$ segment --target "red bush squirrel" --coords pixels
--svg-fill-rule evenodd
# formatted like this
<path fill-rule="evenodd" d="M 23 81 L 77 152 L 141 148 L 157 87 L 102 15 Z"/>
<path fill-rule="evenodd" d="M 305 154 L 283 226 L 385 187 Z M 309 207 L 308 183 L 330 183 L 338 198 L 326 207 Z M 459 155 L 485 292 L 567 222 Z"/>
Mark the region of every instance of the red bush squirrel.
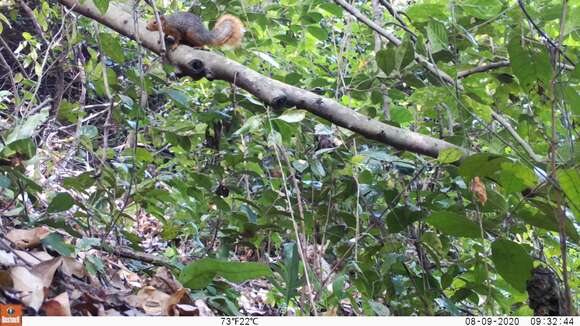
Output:
<path fill-rule="evenodd" d="M 213 46 L 223 46 L 238 47 L 241 43 L 244 31 L 244 26 L 240 19 L 232 15 L 227 14 L 220 17 L 211 31 L 206 28 L 200 17 L 188 12 L 178 12 L 168 16 L 161 16 L 160 20 L 164 34 L 174 38 L 174 42 L 171 46 L 172 51 L 181 43 L 194 47 Z M 150 31 L 158 31 L 160 27 L 156 19 L 149 21 L 146 28 Z"/>

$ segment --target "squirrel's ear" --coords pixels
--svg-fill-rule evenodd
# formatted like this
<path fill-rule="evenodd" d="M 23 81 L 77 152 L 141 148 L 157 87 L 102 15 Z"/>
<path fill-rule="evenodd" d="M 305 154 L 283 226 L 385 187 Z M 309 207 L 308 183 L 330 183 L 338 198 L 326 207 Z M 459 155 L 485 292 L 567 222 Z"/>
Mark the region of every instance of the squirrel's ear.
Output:
<path fill-rule="evenodd" d="M 165 17 L 164 16 L 160 16 L 160 22 L 163 24 L 165 24 Z"/>

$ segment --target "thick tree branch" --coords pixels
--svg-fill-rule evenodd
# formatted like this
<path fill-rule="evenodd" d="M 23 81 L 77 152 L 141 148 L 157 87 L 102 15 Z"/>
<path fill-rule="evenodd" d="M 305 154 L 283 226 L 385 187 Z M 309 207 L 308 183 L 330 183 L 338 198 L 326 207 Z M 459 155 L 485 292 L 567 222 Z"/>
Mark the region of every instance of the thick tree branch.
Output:
<path fill-rule="evenodd" d="M 266 77 L 238 63 L 210 51 L 196 50 L 183 45 L 167 54 L 169 62 L 181 69 L 183 73 L 195 79 L 206 78 L 210 80 L 217 79 L 230 82 L 249 92 L 264 102 L 274 107 L 296 107 L 310 112 L 331 122 L 360 134 L 365 137 L 400 149 L 430 156 L 437 157 L 441 150 L 449 148 L 456 148 L 467 151 L 452 144 L 439 139 L 391 126 L 369 118 L 332 100 L 304 90 Z M 158 33 L 147 31 L 144 23 L 140 24 L 137 31 L 133 27 L 131 14 L 111 5 L 106 14 L 102 15 L 91 1 L 87 0 L 82 4 L 75 0 L 58 0 L 64 5 L 83 15 L 93 19 L 126 36 L 135 39 L 135 32 L 137 32 L 143 46 L 157 53 L 161 53 L 161 44 Z"/>

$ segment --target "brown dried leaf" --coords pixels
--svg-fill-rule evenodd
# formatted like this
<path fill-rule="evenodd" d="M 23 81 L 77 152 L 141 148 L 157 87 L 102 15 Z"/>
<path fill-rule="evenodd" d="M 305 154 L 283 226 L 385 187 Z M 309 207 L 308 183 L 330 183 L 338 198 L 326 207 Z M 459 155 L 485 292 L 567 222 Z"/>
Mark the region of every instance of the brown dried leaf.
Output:
<path fill-rule="evenodd" d="M 1 250 L 0 251 L 0 264 L 1 266 L 10 267 L 15 265 L 16 264 L 16 260 L 13 253 Z"/>
<path fill-rule="evenodd" d="M 170 295 L 151 286 L 145 286 L 136 295 L 132 295 L 126 298 L 127 303 L 135 307 L 143 309 L 147 315 L 157 315 L 155 316 L 164 315 L 176 315 L 175 307 L 188 294 L 187 289 L 183 288 Z"/>
<path fill-rule="evenodd" d="M 36 310 L 40 308 L 44 300 L 45 295 L 43 282 L 41 278 L 30 272 L 27 268 L 20 266 L 16 266 L 10 269 L 10 273 L 13 283 L 13 288 L 19 292 L 19 298 L 22 303 Z"/>
<path fill-rule="evenodd" d="M 182 301 L 183 297 L 187 295 L 187 290 L 184 288 L 182 288 L 177 291 L 168 299 L 167 303 L 167 307 L 166 307 L 168 316 L 169 315 L 176 315 L 175 306 Z"/>
<path fill-rule="evenodd" d="M 133 287 L 142 287 L 142 282 L 141 277 L 137 274 L 126 269 L 125 269 L 123 265 L 123 269 L 116 271 L 113 275 L 111 279 L 111 284 L 113 284 L 116 288 L 121 289 L 126 289 L 126 285 Z"/>
<path fill-rule="evenodd" d="M 176 313 L 176 315 L 181 316 L 199 316 L 199 309 L 196 307 L 192 305 L 186 304 L 177 304 L 174 309 Z"/>
<path fill-rule="evenodd" d="M 62 262 L 62 257 L 58 257 L 35 265 L 31 268 L 31 272 L 42 280 L 43 285 L 45 288 L 49 288 L 52 282 L 55 273 L 57 269 L 61 266 Z"/>
<path fill-rule="evenodd" d="M 171 272 L 167 267 L 159 267 L 155 275 L 152 279 L 149 285 L 150 285 L 166 293 L 173 293 L 183 288 L 183 287 L 176 279 Z"/>
<path fill-rule="evenodd" d="M 207 305 L 203 300 L 199 299 L 197 300 L 195 300 L 195 306 L 198 308 L 199 312 L 199 316 L 215 316 L 215 314 L 213 312 Z"/>
<path fill-rule="evenodd" d="M 64 292 L 59 295 L 53 298 L 46 301 L 42 306 L 42 308 L 45 312 L 47 316 L 71 316 L 70 301 L 67 292 Z"/>
<path fill-rule="evenodd" d="M 13 283 L 12 278 L 9 271 L 0 270 L 0 288 L 13 288 Z"/>
<path fill-rule="evenodd" d="M 39 227 L 27 230 L 19 229 L 14 229 L 9 232 L 5 237 L 13 243 L 14 243 L 16 247 L 22 249 L 35 247 L 39 245 L 42 239 L 48 235 L 50 231 L 45 227 Z"/>
<path fill-rule="evenodd" d="M 75 276 L 79 278 L 83 278 L 86 274 L 85 268 L 84 267 L 82 263 L 78 262 L 75 258 L 69 257 L 62 257 L 63 261 L 62 262 L 61 271 L 66 275 L 71 276 Z"/>
<path fill-rule="evenodd" d="M 32 266 L 44 261 L 50 260 L 54 258 L 54 257 L 49 254 L 45 251 L 36 251 L 28 252 L 21 250 L 15 250 L 14 252 L 19 259 L 23 261 L 28 265 Z"/>
<path fill-rule="evenodd" d="M 474 194 L 477 199 L 481 204 L 481 205 L 485 205 L 486 201 L 487 201 L 487 197 L 485 185 L 480 179 L 480 178 L 476 176 L 476 177 L 473 178 L 470 189 Z"/>
<path fill-rule="evenodd" d="M 136 295 L 132 295 L 127 298 L 127 302 L 131 305 L 143 309 L 147 315 L 167 315 L 168 309 L 168 302 L 171 296 L 154 288 L 155 287 L 147 286 L 141 289 Z"/>

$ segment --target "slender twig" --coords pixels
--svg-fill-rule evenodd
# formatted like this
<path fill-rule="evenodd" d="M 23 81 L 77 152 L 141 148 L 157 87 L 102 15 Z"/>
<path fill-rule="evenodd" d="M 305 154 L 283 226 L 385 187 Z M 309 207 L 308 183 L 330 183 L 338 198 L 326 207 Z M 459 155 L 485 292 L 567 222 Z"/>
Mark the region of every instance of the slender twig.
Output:
<path fill-rule="evenodd" d="M 526 9 L 524 4 L 523 4 L 522 0 L 517 0 L 518 4 L 520 8 L 526 17 L 526 18 L 534 28 L 546 41 L 551 47 L 553 49 L 557 51 L 562 57 L 572 65 L 575 66 L 577 65 L 561 50 L 560 45 L 556 45 L 550 38 L 535 22 L 529 14 Z M 561 23 L 565 20 L 561 19 Z M 564 0 L 565 3 L 568 0 Z M 563 11 L 565 10 L 564 8 Z"/>
<path fill-rule="evenodd" d="M 492 112 L 492 117 L 502 125 L 510 134 L 522 147 L 534 161 L 539 162 L 543 162 L 543 157 L 536 154 L 532 148 L 517 132 L 509 123 L 506 119 L 496 112 Z"/>
<path fill-rule="evenodd" d="M 400 46 L 403 42 L 391 33 L 387 31 L 363 14 L 357 9 L 348 3 L 344 0 L 333 0 L 345 9 L 360 21 L 368 26 L 380 34 L 387 39 L 396 46 Z"/>
<path fill-rule="evenodd" d="M 122 257 L 137 260 L 148 263 L 153 265 L 170 267 L 171 268 L 176 267 L 169 262 L 166 258 L 142 252 L 138 252 L 131 248 L 120 247 L 116 246 L 115 247 L 108 245 L 93 245 L 92 248 Z"/>
<path fill-rule="evenodd" d="M 311 310 L 316 317 L 318 314 L 314 298 L 315 292 L 309 277 L 307 255 L 304 241 L 305 239 L 300 235 L 298 224 L 296 221 L 295 213 L 291 201 L 291 196 L 282 164 L 282 160 L 284 159 L 284 149 L 277 145 L 274 145 L 274 151 L 279 169 L 282 175 L 282 182 L 287 205 L 290 215 L 296 239 L 297 247 L 300 258 L 303 262 L 304 274 L 308 291 L 307 295 L 311 306 Z M 304 232 L 304 217 L 302 208 L 301 197 L 298 196 L 299 214 L 301 214 L 303 230 Z M 269 124 L 272 131 L 273 129 L 272 123 L 270 117 L 269 110 L 267 110 Z M 292 176 L 290 177 L 294 178 L 291 166 L 287 160 L 289 170 Z M 299 191 L 295 178 L 294 183 L 295 191 Z"/>
<path fill-rule="evenodd" d="M 38 35 L 44 42 L 44 43 L 48 43 L 48 42 L 41 27 L 36 18 L 32 9 L 22 0 L 17 0 L 18 3 L 27 15 L 31 20 L 32 24 Z"/>
<path fill-rule="evenodd" d="M 165 42 L 165 38 L 163 28 L 159 28 L 158 30 L 159 34 L 159 39 L 161 50 L 160 55 L 165 61 L 166 47 Z M 157 24 L 159 26 L 164 26 L 161 22 L 161 17 L 155 3 L 157 1 L 146 0 L 146 3 L 152 6 Z"/>
<path fill-rule="evenodd" d="M 400 46 L 402 43 L 402 41 L 394 36 L 383 28 L 375 23 L 357 9 L 343 0 L 333 0 L 338 4 L 344 8 L 360 21 L 387 39 L 396 46 Z M 431 72 L 438 76 L 444 81 L 452 85 L 457 85 L 461 90 L 462 88 L 459 82 L 451 77 L 446 73 L 440 69 L 435 64 L 431 62 L 423 56 L 415 52 L 415 60 L 424 67 Z"/>
<path fill-rule="evenodd" d="M 423 56 L 419 54 L 415 54 L 415 60 L 423 66 L 432 73 L 437 76 L 443 81 L 451 85 L 457 85 L 457 86 L 459 90 L 463 90 L 463 86 L 457 81 L 446 73 L 440 69 L 433 63 Z"/>
<path fill-rule="evenodd" d="M 16 243 L 14 242 L 3 234 L 0 234 L 0 237 L 3 238 L 6 242 L 0 241 L 1 248 L 2 247 L 11 252 L 16 256 L 26 265 L 32 268 L 32 264 L 26 259 L 23 256 L 19 251 L 14 249 L 13 246 L 16 247 Z M 37 259 L 40 263 L 41 259 L 37 257 L 34 253 L 30 252 L 28 254 L 32 257 L 36 259 Z M 8 241 L 11 245 L 7 244 Z"/>
<path fill-rule="evenodd" d="M 19 94 L 17 85 L 14 78 L 14 73 L 10 66 L 5 59 L 1 52 L 0 53 L 0 62 L 4 65 L 8 72 L 8 74 L 13 90 L 13 94 L 16 100 L 16 103 L 20 103 L 21 101 Z"/>
<path fill-rule="evenodd" d="M 60 104 L 65 91 L 64 78 L 64 58 L 60 57 L 62 58 L 57 59 L 56 70 L 55 93 L 55 99 L 53 105 L 54 116 L 57 117 L 59 116 Z"/>
<path fill-rule="evenodd" d="M 501 61 L 495 62 L 478 66 L 462 71 L 458 72 L 458 78 L 462 79 L 474 74 L 479 73 L 486 72 L 495 69 L 504 67 L 508 67 L 512 64 L 507 60 L 503 60 Z M 574 70 L 574 66 L 562 63 L 558 63 L 558 67 L 563 69 L 570 70 Z"/>
<path fill-rule="evenodd" d="M 15 54 L 11 49 L 4 39 L 0 36 L 0 44 L 10 55 L 15 63 L 26 79 L 30 79 L 30 77 L 25 69 L 20 62 Z"/>
<path fill-rule="evenodd" d="M 45 51 L 45 54 L 42 61 L 40 70 L 41 72 L 38 76 L 38 80 L 37 80 L 35 88 L 33 92 L 33 97 L 37 97 L 36 96 L 42 84 L 42 80 L 49 69 L 45 69 L 49 58 L 54 46 L 60 43 L 60 41 L 63 37 L 62 34 L 65 27 L 65 23 L 68 16 L 74 9 L 67 9 L 61 20 L 61 24 L 59 29 L 48 45 Z M 34 101 L 30 101 L 29 106 L 28 104 L 27 110 L 31 110 L 30 109 Z"/>
<path fill-rule="evenodd" d="M 494 69 L 511 66 L 510 65 L 510 61 L 504 60 L 506 61 L 501 61 L 488 64 L 471 68 L 464 71 L 458 72 L 458 78 L 464 78 L 469 76 L 473 74 L 484 72 Z"/>
<path fill-rule="evenodd" d="M 411 37 L 414 41 L 417 39 L 417 35 L 410 30 L 405 22 L 399 14 L 392 6 L 388 1 L 384 0 L 379 0 L 382 5 L 388 10 L 391 15 L 392 16 L 399 22 L 399 26 L 404 30 L 411 35 Z"/>
<path fill-rule="evenodd" d="M 304 274 L 308 289 L 308 298 L 311 306 L 311 310 L 316 317 L 318 315 L 317 308 L 314 299 L 314 289 L 310 280 L 310 277 L 307 266 L 308 266 L 306 240 L 303 233 L 301 234 L 300 232 L 294 216 L 294 210 L 292 209 L 291 196 L 286 183 L 286 175 L 285 177 L 281 161 L 281 157 L 287 164 L 297 197 L 297 202 L 301 219 L 301 223 L 302 231 L 305 232 L 304 215 L 302 204 L 302 198 L 300 194 L 300 189 L 297 183 L 296 178 L 287 156 L 286 157 L 285 149 L 278 145 L 274 145 L 278 166 L 281 172 L 285 191 L 285 195 L 293 224 L 299 252 L 304 265 Z M 271 125 L 271 120 L 269 118 L 270 123 Z"/>
<path fill-rule="evenodd" d="M 565 315 L 572 315 L 572 299 L 570 289 L 567 262 L 567 237 L 565 224 L 566 218 L 563 208 L 563 204 L 562 193 L 560 189 L 555 190 L 556 207 L 554 208 L 555 214 L 558 218 L 558 226 L 562 267 L 562 277 L 564 285 L 564 310 Z M 555 181 L 557 177 L 557 153 L 558 141 L 557 126 L 558 122 L 557 111 L 557 96 L 552 96 L 551 121 L 551 128 L 550 158 L 551 176 Z M 552 94 L 556 94 L 556 85 L 558 81 L 559 72 L 556 68 L 556 64 L 559 60 L 559 54 L 571 62 L 560 49 L 559 46 L 563 41 L 565 26 L 565 20 L 567 15 L 568 5 L 567 0 L 563 0 L 562 7 L 562 11 L 560 19 L 560 32 L 558 46 L 554 45 L 546 36 L 547 41 L 554 47 L 554 50 L 558 51 L 554 54 L 553 63 L 553 73 L 551 83 Z M 517 0 L 520 6 L 532 24 L 540 31 L 526 13 L 521 0 Z"/>
<path fill-rule="evenodd" d="M 384 120 L 390 120 L 390 105 L 388 95 L 388 91 L 387 86 L 381 82 L 380 89 L 383 95 L 383 107 L 382 105 Z M 372 0 L 372 4 L 374 12 L 374 18 L 376 23 L 379 24 L 382 15 L 382 11 L 379 5 L 379 0 Z M 380 51 L 382 47 L 381 38 L 379 33 L 375 31 L 374 33 L 375 37 L 375 41 L 374 50 L 375 54 Z"/>
<path fill-rule="evenodd" d="M 108 101 L 107 113 L 104 124 L 103 129 L 103 141 L 102 156 L 101 161 L 105 162 L 107 158 L 107 154 L 109 146 L 109 134 L 111 125 L 112 113 L 114 103 L 110 88 L 108 79 L 107 64 L 107 58 L 103 51 L 99 51 L 102 52 L 100 56 L 101 60 L 103 81 L 105 93 Z M 101 47 L 100 38 L 97 36 L 97 43 L 99 47 Z M 97 35 L 99 34 L 99 29 L 97 26 Z"/>
<path fill-rule="evenodd" d="M 33 114 L 41 110 L 47 106 L 47 105 L 53 101 L 50 97 L 49 97 L 45 99 L 40 103 L 31 109 L 29 111 L 29 115 Z"/>
<path fill-rule="evenodd" d="M 120 209 L 107 228 L 102 238 L 105 239 L 115 227 L 119 220 L 123 214 L 124 210 L 128 207 L 136 177 L 136 167 L 137 161 L 136 157 L 137 141 L 137 137 L 139 118 L 137 118 L 135 124 L 135 141 L 132 142 L 133 158 L 132 167 L 130 171 L 130 178 L 128 188 L 124 196 L 121 208 Z M 140 105 L 141 111 L 146 111 L 148 103 L 148 95 L 145 88 L 142 47 L 139 33 L 135 33 L 135 40 L 137 44 L 137 54 L 138 60 L 137 64 L 139 72 L 140 88 Z M 134 30 L 138 30 L 139 20 L 139 0 L 134 1 L 132 17 Z"/>

